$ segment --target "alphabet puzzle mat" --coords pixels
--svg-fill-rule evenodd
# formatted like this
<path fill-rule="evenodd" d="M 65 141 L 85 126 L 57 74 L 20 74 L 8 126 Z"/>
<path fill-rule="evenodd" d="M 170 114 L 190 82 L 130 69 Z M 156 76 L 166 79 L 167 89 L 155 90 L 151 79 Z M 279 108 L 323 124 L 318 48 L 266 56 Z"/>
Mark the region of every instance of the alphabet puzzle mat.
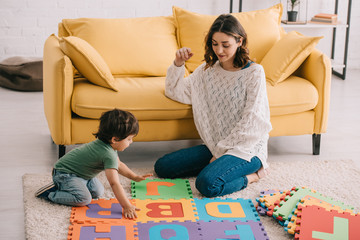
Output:
<path fill-rule="evenodd" d="M 213 240 L 238 239 L 255 240 L 269 239 L 253 204 L 250 199 L 220 199 L 194 198 L 188 180 L 180 179 L 148 179 L 141 182 L 131 182 L 132 196 L 131 202 L 141 210 L 137 212 L 138 217 L 135 221 L 123 218 L 121 205 L 114 199 L 104 199 L 94 200 L 86 207 L 73 207 L 70 219 L 71 224 L 69 228 L 68 239 L 107 239 L 164 240 L 168 239 L 175 240 Z"/>

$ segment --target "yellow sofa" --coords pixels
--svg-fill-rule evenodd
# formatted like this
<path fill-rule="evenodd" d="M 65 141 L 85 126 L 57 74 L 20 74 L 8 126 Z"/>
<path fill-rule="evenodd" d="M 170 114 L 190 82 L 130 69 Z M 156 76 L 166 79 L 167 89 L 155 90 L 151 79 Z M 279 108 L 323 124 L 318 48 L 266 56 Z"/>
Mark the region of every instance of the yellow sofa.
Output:
<path fill-rule="evenodd" d="M 101 113 L 116 107 L 132 112 L 139 119 L 140 131 L 134 141 L 158 141 L 188 139 L 195 139 L 199 137 L 193 122 L 191 106 L 176 102 L 164 96 L 164 82 L 167 68 L 173 61 L 176 49 L 185 46 L 192 48 L 195 55 L 186 65 L 189 74 L 202 63 L 204 50 L 204 36 L 216 16 L 195 13 L 173 6 L 173 16 L 119 19 L 96 19 L 92 18 L 64 19 L 59 25 L 58 36 L 52 35 L 45 41 L 43 61 L 43 75 L 44 110 L 53 141 L 59 146 L 59 156 L 65 154 L 65 145 L 82 144 L 94 140 L 93 134 L 97 129 Z M 326 131 L 328 115 L 331 71 L 330 61 L 327 56 L 314 48 L 319 39 L 286 32 L 280 26 L 283 5 L 276 5 L 270 8 L 251 12 L 234 13 L 248 33 L 250 56 L 256 62 L 263 65 L 266 74 L 272 126 L 271 136 L 281 136 L 313 134 L 313 154 L 319 154 L 320 134 Z"/>

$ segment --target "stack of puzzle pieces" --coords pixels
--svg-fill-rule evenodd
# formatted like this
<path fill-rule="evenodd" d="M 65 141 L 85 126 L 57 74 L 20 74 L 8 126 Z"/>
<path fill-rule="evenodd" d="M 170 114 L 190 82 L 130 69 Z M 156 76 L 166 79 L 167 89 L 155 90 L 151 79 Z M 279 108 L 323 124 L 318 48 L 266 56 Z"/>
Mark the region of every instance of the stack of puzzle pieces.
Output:
<path fill-rule="evenodd" d="M 270 190 L 262 191 L 259 198 L 255 199 L 258 203 L 257 209 L 260 215 L 266 215 L 271 216 L 290 234 L 294 235 L 296 240 L 308 240 L 312 239 L 335 240 L 360 240 L 360 214 L 355 214 L 352 206 L 346 205 L 322 194 L 314 190 L 304 187 L 295 187 L 290 190 L 280 191 L 282 190 Z"/>
<path fill-rule="evenodd" d="M 68 234 L 68 239 L 112 239 L 160 240 L 164 239 L 181 240 L 241 239 L 250 240 L 262 240 L 269 239 L 255 207 L 250 199 L 220 199 L 194 198 L 188 180 L 182 179 L 149 179 L 139 182 L 132 182 L 132 203 L 141 210 L 137 212 L 138 217 L 135 221 L 123 218 L 121 205 L 114 199 L 104 199 L 94 200 L 88 205 L 84 207 L 73 207 L 70 219 L 71 224 Z"/>

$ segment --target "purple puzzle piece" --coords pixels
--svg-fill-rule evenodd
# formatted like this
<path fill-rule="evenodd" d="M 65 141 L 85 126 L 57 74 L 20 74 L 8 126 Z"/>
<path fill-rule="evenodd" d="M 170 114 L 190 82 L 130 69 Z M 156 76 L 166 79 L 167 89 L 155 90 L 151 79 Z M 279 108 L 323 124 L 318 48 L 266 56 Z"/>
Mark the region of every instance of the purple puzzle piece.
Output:
<path fill-rule="evenodd" d="M 86 211 L 86 216 L 90 218 L 96 218 L 115 219 L 122 219 L 122 208 L 120 204 L 116 203 L 111 204 L 111 208 L 104 208 L 100 206 L 96 203 L 97 204 L 92 204 L 86 205 L 90 208 Z M 100 215 L 99 212 L 101 211 L 109 211 L 112 213 L 109 215 Z"/>
<path fill-rule="evenodd" d="M 121 240 L 125 240 L 126 238 L 126 233 L 125 226 L 111 226 L 111 232 L 96 232 L 95 227 L 96 226 L 82 226 L 80 232 L 80 240 L 85 240 L 103 238 L 116 239 Z"/>
<path fill-rule="evenodd" d="M 245 222 L 239 221 L 229 222 L 231 221 L 225 221 L 219 222 L 213 221 L 207 222 L 201 221 L 197 222 L 200 224 L 202 239 L 244 239 L 248 240 L 252 239 L 261 240 L 270 240 L 261 222 L 255 222 L 250 220 Z"/>
<path fill-rule="evenodd" d="M 138 222 L 137 224 L 138 236 L 139 240 L 162 239 L 180 239 L 199 240 L 203 238 L 200 238 L 199 226 L 198 222 L 193 222 L 189 221 L 181 222 L 173 221 L 175 222 L 150 222 L 144 223 Z"/>

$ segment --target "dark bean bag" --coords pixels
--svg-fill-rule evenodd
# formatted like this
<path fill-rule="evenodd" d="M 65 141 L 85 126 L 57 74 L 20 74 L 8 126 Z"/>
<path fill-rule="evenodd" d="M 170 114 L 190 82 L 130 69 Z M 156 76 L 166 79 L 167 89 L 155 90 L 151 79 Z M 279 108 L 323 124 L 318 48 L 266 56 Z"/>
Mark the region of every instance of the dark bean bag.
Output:
<path fill-rule="evenodd" d="M 0 86 L 11 89 L 15 90 L 24 91 L 42 91 L 43 87 L 43 73 L 42 58 L 28 57 L 11 57 L 0 62 Z"/>

